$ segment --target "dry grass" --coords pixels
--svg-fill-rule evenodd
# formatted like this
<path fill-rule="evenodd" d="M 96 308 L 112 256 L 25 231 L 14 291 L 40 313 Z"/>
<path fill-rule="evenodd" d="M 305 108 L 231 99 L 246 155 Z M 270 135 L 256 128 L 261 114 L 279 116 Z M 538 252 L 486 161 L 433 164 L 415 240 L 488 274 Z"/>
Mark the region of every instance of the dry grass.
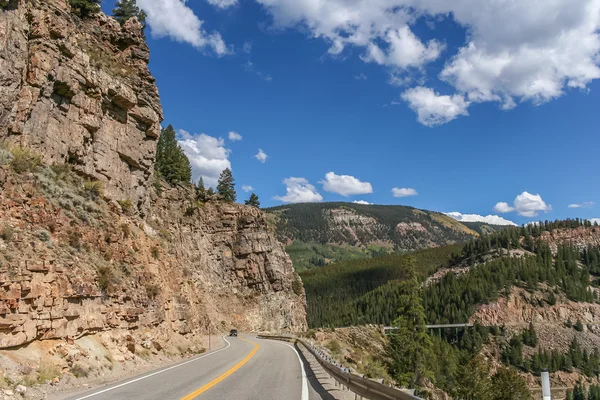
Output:
<path fill-rule="evenodd" d="M 14 171 L 19 174 L 27 172 L 37 172 L 42 165 L 42 158 L 40 154 L 35 153 L 31 150 L 23 147 L 18 146 L 14 146 L 9 149 L 13 157 L 10 163 L 11 166 Z"/>

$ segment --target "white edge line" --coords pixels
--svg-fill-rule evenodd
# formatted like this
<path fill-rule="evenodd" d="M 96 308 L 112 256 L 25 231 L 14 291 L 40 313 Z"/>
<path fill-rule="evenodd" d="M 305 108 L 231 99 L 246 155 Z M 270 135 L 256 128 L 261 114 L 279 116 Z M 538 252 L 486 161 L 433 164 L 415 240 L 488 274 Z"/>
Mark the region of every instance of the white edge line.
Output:
<path fill-rule="evenodd" d="M 301 400 L 309 400 L 308 385 L 307 376 L 304 365 L 300 356 L 298 352 L 295 347 L 288 343 L 276 341 L 272 342 L 283 344 L 290 348 L 295 352 L 300 364 L 301 369 L 302 373 L 302 385 Z"/>
<path fill-rule="evenodd" d="M 223 348 L 207 354 L 198 357 L 181 363 L 149 374 L 126 382 L 85 396 L 75 399 L 76 400 L 81 400 L 93 397 L 116 389 L 151 377 L 165 372 L 185 365 L 196 361 L 215 354 L 224 350 L 230 347 L 231 343 L 223 335 L 223 339 L 227 344 L 227 346 Z"/>

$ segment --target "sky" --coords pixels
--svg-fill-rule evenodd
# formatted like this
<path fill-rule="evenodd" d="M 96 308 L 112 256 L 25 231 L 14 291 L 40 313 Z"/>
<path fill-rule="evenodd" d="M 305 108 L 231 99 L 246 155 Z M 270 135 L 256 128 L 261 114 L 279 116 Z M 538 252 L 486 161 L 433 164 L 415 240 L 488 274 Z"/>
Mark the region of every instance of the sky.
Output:
<path fill-rule="evenodd" d="M 212 185 L 224 168 L 232 168 L 240 203 L 254 191 L 264 207 L 297 202 L 342 201 L 405 205 L 447 213 L 460 220 L 479 220 L 504 224 L 573 217 L 600 218 L 600 186 L 598 182 L 600 138 L 600 0 L 136 0 L 148 15 L 146 32 L 151 52 L 150 68 L 157 81 L 165 114 L 164 126 L 171 124 L 192 164 L 195 181 L 201 176 Z M 115 0 L 104 0 L 103 9 L 109 14 Z"/>

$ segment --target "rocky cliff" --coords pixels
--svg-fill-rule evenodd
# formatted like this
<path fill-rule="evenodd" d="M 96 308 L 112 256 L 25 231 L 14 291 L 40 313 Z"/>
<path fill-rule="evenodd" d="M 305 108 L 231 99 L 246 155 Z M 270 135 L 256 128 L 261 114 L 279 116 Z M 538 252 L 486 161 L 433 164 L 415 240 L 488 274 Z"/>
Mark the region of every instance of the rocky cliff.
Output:
<path fill-rule="evenodd" d="M 0 348 L 10 348 L 41 340 L 73 340 L 98 333 L 117 332 L 119 347 L 132 353 L 141 342 L 158 351 L 167 343 L 183 341 L 190 345 L 204 334 L 222 332 L 234 327 L 243 330 L 301 330 L 306 327 L 304 289 L 282 245 L 277 241 L 262 212 L 254 208 L 212 200 L 204 204 L 196 202 L 192 187 L 170 187 L 153 179 L 155 149 L 163 115 L 157 89 L 148 69 L 149 52 L 140 25 L 133 19 L 121 26 L 116 21 L 102 14 L 83 20 L 72 14 L 66 0 L 30 0 L 10 3 L 0 14 L 0 230 Z M 44 160 L 38 167 L 36 153 Z"/>
<path fill-rule="evenodd" d="M 132 19 L 122 27 L 113 19 L 102 14 L 83 20 L 72 14 L 66 0 L 21 0 L 0 11 L 0 141 L 7 141 L 36 149 L 48 164 L 69 162 L 79 173 L 104 182 L 107 194 L 115 198 L 128 199 L 141 206 L 146 198 L 145 194 L 153 172 L 153 161 L 162 118 L 162 110 L 154 80 L 148 70 L 149 52 L 139 23 Z"/>

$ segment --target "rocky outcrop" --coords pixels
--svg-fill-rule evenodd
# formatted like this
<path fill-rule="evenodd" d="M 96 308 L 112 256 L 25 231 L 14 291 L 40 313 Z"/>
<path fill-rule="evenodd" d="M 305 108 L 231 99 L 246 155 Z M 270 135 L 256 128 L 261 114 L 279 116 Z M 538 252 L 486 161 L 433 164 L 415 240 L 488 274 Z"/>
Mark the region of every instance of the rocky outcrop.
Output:
<path fill-rule="evenodd" d="M 46 163 L 71 163 L 80 174 L 105 182 L 106 193 L 116 199 L 129 199 L 139 206 L 145 201 L 147 188 L 153 173 L 153 161 L 162 118 L 162 110 L 155 82 L 148 69 L 149 50 L 139 23 L 132 19 L 122 27 L 113 19 L 102 14 L 83 20 L 73 15 L 66 0 L 31 0 L 19 2 L 18 7 L 0 12 L 0 140 L 32 148 L 43 156 Z"/>
<path fill-rule="evenodd" d="M 573 229 L 558 229 L 551 231 L 542 232 L 541 239 L 549 244 L 553 252 L 556 253 L 559 245 L 567 245 L 575 247 L 582 250 L 588 247 L 596 247 L 600 246 L 600 227 L 596 226 L 590 227 L 581 227 Z"/>
<path fill-rule="evenodd" d="M 267 226 L 264 215 L 255 208 L 218 202 L 197 205 L 191 188 L 171 188 L 150 196 L 147 220 L 129 214 L 115 203 L 88 194 L 76 176 L 64 172 L 58 175 L 47 167 L 37 174 L 17 175 L 0 165 L 0 250 L 0 348 L 18 346 L 35 340 L 52 339 L 75 339 L 82 336 L 110 330 L 123 330 L 130 333 L 134 342 L 144 340 L 143 334 L 148 333 L 164 345 L 175 336 L 183 336 L 191 341 L 200 334 L 222 332 L 234 328 L 242 330 L 302 330 L 306 328 L 304 291 L 300 280 L 293 270 L 290 259 Z"/>

